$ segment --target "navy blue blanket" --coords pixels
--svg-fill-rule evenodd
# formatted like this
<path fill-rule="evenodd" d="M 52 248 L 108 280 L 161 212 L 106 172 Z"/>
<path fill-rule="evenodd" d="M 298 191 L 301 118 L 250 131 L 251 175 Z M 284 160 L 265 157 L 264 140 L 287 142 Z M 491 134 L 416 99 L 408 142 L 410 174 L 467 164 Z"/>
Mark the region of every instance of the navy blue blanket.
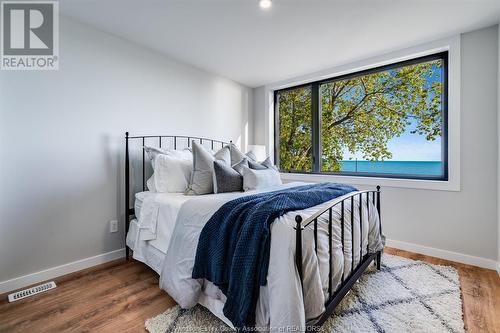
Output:
<path fill-rule="evenodd" d="M 276 191 L 246 196 L 227 202 L 211 217 L 204 227 L 200 235 L 192 276 L 196 279 L 201 278 L 207 279 L 220 288 L 227 298 L 223 311 L 225 316 L 238 328 L 255 326 L 255 310 L 260 286 L 266 285 L 270 251 L 270 224 L 278 217 L 290 211 L 306 209 L 320 204 L 356 190 L 357 189 L 349 185 L 330 183 L 321 183 L 294 187 Z"/>

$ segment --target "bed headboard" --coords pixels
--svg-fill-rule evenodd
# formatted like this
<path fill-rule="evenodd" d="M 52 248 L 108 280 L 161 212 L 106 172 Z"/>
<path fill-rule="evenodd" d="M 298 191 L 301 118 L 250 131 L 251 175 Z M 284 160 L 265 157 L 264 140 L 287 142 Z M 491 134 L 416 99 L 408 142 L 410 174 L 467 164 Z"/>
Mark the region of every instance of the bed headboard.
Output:
<path fill-rule="evenodd" d="M 148 146 L 157 146 L 158 148 L 175 149 L 183 147 L 190 147 L 192 141 L 198 141 L 203 145 L 207 146 L 213 150 L 214 149 L 221 148 L 229 143 L 224 141 L 195 136 L 173 135 L 158 135 L 130 136 L 128 131 L 125 134 L 125 239 L 129 229 L 130 217 L 135 215 L 134 208 L 129 207 L 131 198 L 135 193 L 131 193 L 130 180 L 130 163 L 131 159 L 130 154 L 130 144 L 133 142 L 138 142 L 141 148 L 140 165 L 142 176 L 142 190 L 146 191 L 146 153 L 144 147 L 147 143 Z M 129 249 L 125 243 L 126 251 L 126 258 L 129 259 Z"/>

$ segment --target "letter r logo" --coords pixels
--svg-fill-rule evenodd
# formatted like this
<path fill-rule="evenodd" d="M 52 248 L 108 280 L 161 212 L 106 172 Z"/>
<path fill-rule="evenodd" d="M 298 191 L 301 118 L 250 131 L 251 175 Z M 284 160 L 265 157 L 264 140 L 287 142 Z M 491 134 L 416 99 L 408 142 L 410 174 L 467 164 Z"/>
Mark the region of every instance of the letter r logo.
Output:
<path fill-rule="evenodd" d="M 9 2 L 2 2 L 2 29 L 3 55 L 53 55 L 54 37 L 54 3 L 36 2 Z"/>

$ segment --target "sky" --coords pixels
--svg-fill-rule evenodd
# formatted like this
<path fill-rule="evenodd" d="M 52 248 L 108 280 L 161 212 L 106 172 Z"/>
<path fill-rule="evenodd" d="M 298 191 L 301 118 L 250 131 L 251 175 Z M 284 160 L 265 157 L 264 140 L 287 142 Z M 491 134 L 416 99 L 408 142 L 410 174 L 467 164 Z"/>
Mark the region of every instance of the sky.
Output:
<path fill-rule="evenodd" d="M 388 142 L 388 149 L 391 151 L 393 156 L 388 160 L 401 161 L 441 161 L 441 138 L 438 138 L 434 141 L 427 141 L 425 136 L 410 133 L 410 129 L 408 129 L 399 137 L 394 138 Z M 361 153 L 351 154 L 344 150 L 344 160 L 354 159 L 363 160 L 364 159 Z"/>

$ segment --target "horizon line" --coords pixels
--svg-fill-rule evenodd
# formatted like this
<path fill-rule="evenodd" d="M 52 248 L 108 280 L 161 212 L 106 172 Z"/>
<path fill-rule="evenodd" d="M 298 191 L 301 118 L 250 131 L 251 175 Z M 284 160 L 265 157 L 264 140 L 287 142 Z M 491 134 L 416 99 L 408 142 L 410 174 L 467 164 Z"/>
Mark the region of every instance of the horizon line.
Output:
<path fill-rule="evenodd" d="M 338 160 L 341 162 L 437 162 L 442 163 L 442 161 L 440 160 L 391 160 L 375 161 L 365 160 L 354 159 L 350 160 Z"/>

